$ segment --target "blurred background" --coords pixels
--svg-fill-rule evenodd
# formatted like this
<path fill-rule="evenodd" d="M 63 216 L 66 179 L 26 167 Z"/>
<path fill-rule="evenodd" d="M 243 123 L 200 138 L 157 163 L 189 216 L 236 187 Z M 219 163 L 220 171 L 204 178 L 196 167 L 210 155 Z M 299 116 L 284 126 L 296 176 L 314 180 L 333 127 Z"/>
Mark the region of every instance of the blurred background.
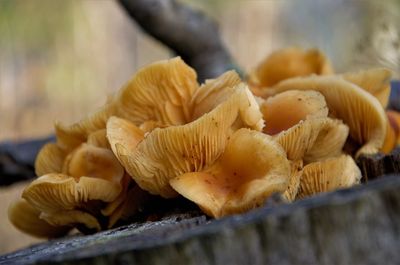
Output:
<path fill-rule="evenodd" d="M 52 133 L 52 127 L 55 120 L 71 123 L 78 120 L 104 103 L 107 96 L 118 89 L 140 68 L 149 63 L 175 56 L 160 43 L 148 36 L 131 21 L 115 0 L 67 0 L 62 1 L 46 0 L 0 0 L 0 141 L 42 137 Z M 328 0 L 181 0 L 189 5 L 202 10 L 218 21 L 225 44 L 241 68 L 248 72 L 271 52 L 276 49 L 291 46 L 320 49 L 331 59 L 337 72 L 385 65 L 394 71 L 395 77 L 399 79 L 400 67 L 400 0 Z M 0 189 L 0 255 L 40 241 L 20 233 L 9 224 L 7 217 L 7 204 L 19 197 L 26 182 Z"/>

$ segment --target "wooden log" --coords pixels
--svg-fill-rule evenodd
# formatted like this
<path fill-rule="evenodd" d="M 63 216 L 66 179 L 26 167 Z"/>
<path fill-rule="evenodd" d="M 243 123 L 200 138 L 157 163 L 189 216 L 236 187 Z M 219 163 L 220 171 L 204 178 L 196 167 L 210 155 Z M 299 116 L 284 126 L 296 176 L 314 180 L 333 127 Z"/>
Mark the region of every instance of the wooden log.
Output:
<path fill-rule="evenodd" d="M 76 236 L 47 242 L 0 257 L 0 264 L 181 264 L 330 264 L 394 264 L 400 260 L 400 252 L 397 248 L 400 244 L 400 175 L 382 178 L 350 189 L 342 190 L 313 197 L 290 204 L 285 204 L 274 207 L 266 207 L 240 215 L 236 215 L 218 220 L 209 221 L 203 216 L 186 218 L 179 216 L 156 222 L 130 225 L 88 236 Z"/>
<path fill-rule="evenodd" d="M 54 136 L 44 138 L 28 140 L 18 142 L 14 142 L 8 141 L 0 143 L 0 186 L 5 186 L 10 185 L 17 182 L 26 180 L 31 179 L 35 177 L 34 166 L 34 162 L 37 154 L 44 144 L 55 140 Z"/>
<path fill-rule="evenodd" d="M 362 173 L 364 183 L 374 179 L 390 174 L 396 174 L 394 173 L 400 174 L 400 147 L 398 147 L 389 154 L 385 155 L 385 154 L 380 153 L 372 155 L 362 155 L 357 159 L 357 163 Z"/>

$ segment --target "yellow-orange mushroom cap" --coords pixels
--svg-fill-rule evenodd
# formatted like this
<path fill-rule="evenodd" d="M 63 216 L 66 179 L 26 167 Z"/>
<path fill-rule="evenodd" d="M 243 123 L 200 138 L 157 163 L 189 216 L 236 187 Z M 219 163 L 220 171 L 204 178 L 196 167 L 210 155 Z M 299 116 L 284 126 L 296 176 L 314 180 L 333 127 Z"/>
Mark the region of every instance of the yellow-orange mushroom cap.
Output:
<path fill-rule="evenodd" d="M 240 129 L 232 135 L 221 157 L 216 160 L 214 164 L 207 168 L 198 172 L 194 172 L 183 174 L 170 180 L 171 186 L 180 194 L 198 204 L 205 213 L 211 216 L 219 218 L 226 215 L 243 212 L 262 205 L 266 199 L 274 192 L 284 192 L 287 188 L 289 183 L 290 169 L 290 164 L 283 149 L 280 145 L 273 141 L 271 137 L 262 133 L 246 129 Z"/>

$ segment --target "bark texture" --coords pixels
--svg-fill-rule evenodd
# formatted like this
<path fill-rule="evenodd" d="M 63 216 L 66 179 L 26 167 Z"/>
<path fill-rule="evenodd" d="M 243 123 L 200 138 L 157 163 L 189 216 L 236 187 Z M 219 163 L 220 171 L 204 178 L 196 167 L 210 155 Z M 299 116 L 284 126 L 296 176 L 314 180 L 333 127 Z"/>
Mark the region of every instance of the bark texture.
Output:
<path fill-rule="evenodd" d="M 241 215 L 237 215 L 219 220 L 208 221 L 204 216 L 192 217 L 178 216 L 156 222 L 141 224 L 135 224 L 87 236 L 79 236 L 52 241 L 0 257 L 0 264 L 147 264 L 304 264 L 394 264 L 400 260 L 398 248 L 400 244 L 400 175 L 378 179 L 354 188 L 323 194 L 290 204 L 285 204 L 273 207 L 266 207 Z"/>
<path fill-rule="evenodd" d="M 209 78 L 213 78 L 228 70 L 235 69 L 240 71 L 229 54 L 220 36 L 217 24 L 211 18 L 199 11 L 193 9 L 186 5 L 182 4 L 175 0 L 118 0 L 130 16 L 149 34 L 162 43 L 166 45 L 197 71 L 199 82 Z"/>

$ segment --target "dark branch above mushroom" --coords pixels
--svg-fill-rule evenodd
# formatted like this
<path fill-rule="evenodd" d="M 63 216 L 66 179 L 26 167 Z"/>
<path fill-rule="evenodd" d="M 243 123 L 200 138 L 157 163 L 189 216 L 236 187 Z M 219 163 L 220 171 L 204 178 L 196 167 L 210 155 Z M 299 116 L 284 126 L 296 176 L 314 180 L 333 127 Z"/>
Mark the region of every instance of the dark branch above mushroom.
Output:
<path fill-rule="evenodd" d="M 130 16 L 149 34 L 170 48 L 186 62 L 196 70 L 198 74 L 199 81 L 215 77 L 230 69 L 234 69 L 241 73 L 235 64 L 223 43 L 216 23 L 209 17 L 203 13 L 178 2 L 174 0 L 118 0 Z"/>

